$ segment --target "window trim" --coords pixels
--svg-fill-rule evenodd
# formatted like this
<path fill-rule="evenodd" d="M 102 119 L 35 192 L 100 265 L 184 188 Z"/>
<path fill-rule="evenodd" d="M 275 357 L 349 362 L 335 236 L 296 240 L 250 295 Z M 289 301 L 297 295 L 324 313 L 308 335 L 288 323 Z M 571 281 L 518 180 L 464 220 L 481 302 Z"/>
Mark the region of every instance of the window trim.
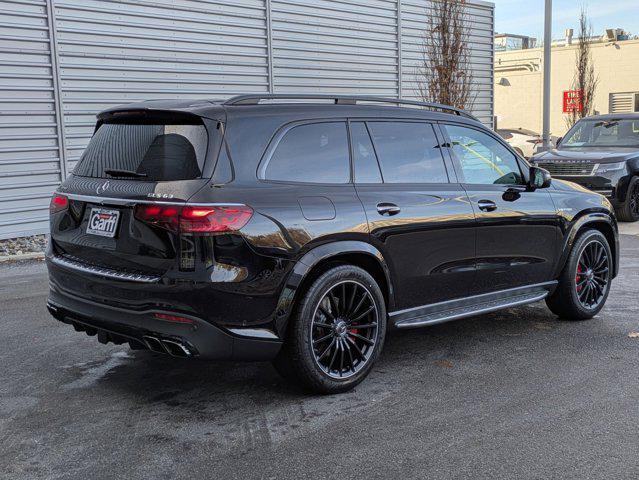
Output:
<path fill-rule="evenodd" d="M 387 185 L 391 186 L 404 185 L 448 185 L 457 183 L 456 171 L 453 179 L 450 167 L 447 161 L 447 158 L 442 149 L 440 149 L 440 155 L 448 181 L 446 182 L 387 182 L 384 178 L 383 170 L 381 167 L 381 161 L 379 157 L 377 146 L 373 135 L 368 124 L 373 122 L 378 123 L 418 123 L 425 124 L 431 127 L 436 139 L 440 145 L 445 138 L 438 131 L 438 121 L 423 119 L 385 118 L 372 118 L 368 117 L 364 119 L 355 119 L 351 118 L 350 121 L 356 122 L 361 121 L 365 123 L 376 157 L 382 179 L 382 183 L 358 183 L 358 185 Z"/>
<path fill-rule="evenodd" d="M 349 146 L 351 162 L 351 182 L 355 185 L 381 185 L 385 184 L 383 174 L 374 142 L 368 126 L 368 121 L 366 120 L 348 118 L 349 140 Z M 352 133 L 352 123 L 362 123 L 366 132 L 367 133 L 375 156 L 375 160 L 381 180 L 381 182 L 357 182 L 355 174 L 355 155 L 353 138 Z"/>
<path fill-rule="evenodd" d="M 316 185 L 344 186 L 353 184 L 353 164 L 350 143 L 350 131 L 348 123 L 348 118 L 339 117 L 331 118 L 299 120 L 287 123 L 283 125 L 278 129 L 269 142 L 258 164 L 256 175 L 259 182 L 277 184 Z M 265 177 L 266 170 L 275 152 L 281 141 L 288 132 L 296 127 L 322 123 L 339 123 L 344 124 L 346 134 L 349 166 L 349 177 L 346 181 L 341 183 L 327 182 L 316 182 L 292 180 L 283 180 L 269 179 Z"/>
<path fill-rule="evenodd" d="M 508 187 L 522 187 L 527 185 L 528 175 L 522 168 L 522 159 L 507 143 L 491 130 L 460 122 L 439 121 L 438 123 L 442 134 L 447 144 L 450 157 L 459 183 L 466 185 L 474 185 Z M 522 179 L 521 183 L 500 184 L 490 183 L 471 183 L 464 181 L 460 181 L 464 174 L 457 171 L 461 162 L 454 151 L 451 139 L 446 129 L 446 125 L 462 127 L 477 131 L 483 133 L 492 138 L 502 145 L 509 152 L 513 155 Z M 524 165 L 528 164 L 524 161 Z"/>

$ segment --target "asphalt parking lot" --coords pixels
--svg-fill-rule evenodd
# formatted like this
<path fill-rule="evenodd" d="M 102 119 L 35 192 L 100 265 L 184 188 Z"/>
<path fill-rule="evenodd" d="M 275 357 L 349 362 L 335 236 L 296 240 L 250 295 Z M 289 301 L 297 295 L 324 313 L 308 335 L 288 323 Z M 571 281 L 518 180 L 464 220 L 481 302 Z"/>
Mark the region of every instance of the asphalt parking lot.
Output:
<path fill-rule="evenodd" d="M 628 335 L 639 330 L 639 236 L 623 235 L 621 270 L 604 311 L 595 319 L 587 322 L 558 321 L 541 303 L 414 331 L 395 332 L 389 336 L 384 353 L 368 379 L 353 392 L 337 396 L 309 396 L 282 382 L 269 364 L 206 363 L 172 359 L 145 352 L 131 352 L 124 346 L 106 346 L 52 319 L 44 309 L 48 283 L 42 263 L 0 264 L 0 479 L 10 479 L 337 478 L 545 478 L 635 478 L 639 477 L 639 339 Z"/>

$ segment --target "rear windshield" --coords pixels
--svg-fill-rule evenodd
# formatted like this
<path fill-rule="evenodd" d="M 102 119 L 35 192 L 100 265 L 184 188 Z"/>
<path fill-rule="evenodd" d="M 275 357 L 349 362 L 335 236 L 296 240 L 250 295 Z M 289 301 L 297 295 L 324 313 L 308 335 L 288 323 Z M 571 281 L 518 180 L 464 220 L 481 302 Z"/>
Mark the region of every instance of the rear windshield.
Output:
<path fill-rule="evenodd" d="M 93 136 L 74 170 L 74 175 L 98 178 L 121 178 L 145 181 L 174 181 L 201 178 L 208 142 L 207 132 L 203 124 L 129 124 L 128 123 L 103 123 Z"/>

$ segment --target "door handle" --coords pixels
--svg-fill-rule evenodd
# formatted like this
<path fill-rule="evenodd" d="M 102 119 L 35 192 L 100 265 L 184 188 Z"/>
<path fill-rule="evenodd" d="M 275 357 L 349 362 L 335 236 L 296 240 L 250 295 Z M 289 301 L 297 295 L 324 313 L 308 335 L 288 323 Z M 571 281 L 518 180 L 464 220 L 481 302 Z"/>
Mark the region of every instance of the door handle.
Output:
<path fill-rule="evenodd" d="M 386 203 L 382 202 L 377 204 L 377 210 L 380 215 L 388 216 L 392 216 L 400 213 L 401 209 L 396 204 L 390 203 Z"/>
<path fill-rule="evenodd" d="M 487 212 L 493 211 L 497 209 L 497 207 L 496 203 L 490 200 L 479 200 L 478 202 L 478 206 L 480 210 Z"/>

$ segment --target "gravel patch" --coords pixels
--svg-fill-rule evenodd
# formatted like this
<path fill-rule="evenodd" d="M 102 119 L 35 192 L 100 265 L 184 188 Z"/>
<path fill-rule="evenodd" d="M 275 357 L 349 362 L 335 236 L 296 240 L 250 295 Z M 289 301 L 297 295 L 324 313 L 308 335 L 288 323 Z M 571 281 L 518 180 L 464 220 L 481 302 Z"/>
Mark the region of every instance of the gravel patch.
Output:
<path fill-rule="evenodd" d="M 44 252 L 47 244 L 47 235 L 35 235 L 35 236 L 12 238 L 13 239 L 0 240 L 0 257 L 6 256 L 21 255 L 29 253 L 37 253 Z"/>

